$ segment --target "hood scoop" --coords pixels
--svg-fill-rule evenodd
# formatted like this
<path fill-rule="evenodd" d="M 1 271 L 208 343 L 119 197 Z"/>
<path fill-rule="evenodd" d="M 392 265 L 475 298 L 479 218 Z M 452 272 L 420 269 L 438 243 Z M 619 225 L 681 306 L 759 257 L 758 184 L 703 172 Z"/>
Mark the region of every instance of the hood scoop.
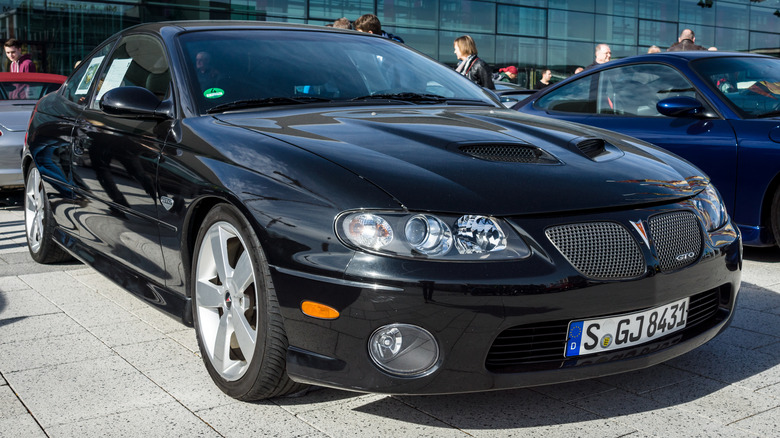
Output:
<path fill-rule="evenodd" d="M 527 144 L 505 143 L 489 143 L 487 144 L 477 144 L 459 145 L 458 150 L 462 153 L 481 160 L 496 162 L 528 163 L 533 164 L 559 164 L 560 162 L 550 154 L 537 147 Z"/>
<path fill-rule="evenodd" d="M 588 138 L 584 139 L 577 139 L 572 142 L 576 148 L 580 152 L 589 159 L 599 162 L 616 159 L 622 156 L 623 152 L 615 146 L 599 138 Z"/>

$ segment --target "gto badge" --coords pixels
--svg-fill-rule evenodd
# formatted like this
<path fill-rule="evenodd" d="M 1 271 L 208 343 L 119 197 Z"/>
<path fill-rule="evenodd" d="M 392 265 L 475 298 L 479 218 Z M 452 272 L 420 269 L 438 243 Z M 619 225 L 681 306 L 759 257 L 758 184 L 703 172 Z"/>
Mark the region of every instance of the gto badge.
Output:
<path fill-rule="evenodd" d="M 160 201 L 162 205 L 166 210 L 166 211 L 170 211 L 172 209 L 174 205 L 174 201 L 172 198 L 165 196 L 160 196 Z"/>
<path fill-rule="evenodd" d="M 694 252 L 690 252 L 686 253 L 680 254 L 675 257 L 676 260 L 681 262 L 690 259 L 695 258 L 695 256 L 696 256 Z"/>
<path fill-rule="evenodd" d="M 648 248 L 650 247 L 649 240 L 644 224 L 645 223 L 641 220 L 635 222 L 633 221 L 629 221 L 631 224 L 641 236 L 644 242 Z"/>

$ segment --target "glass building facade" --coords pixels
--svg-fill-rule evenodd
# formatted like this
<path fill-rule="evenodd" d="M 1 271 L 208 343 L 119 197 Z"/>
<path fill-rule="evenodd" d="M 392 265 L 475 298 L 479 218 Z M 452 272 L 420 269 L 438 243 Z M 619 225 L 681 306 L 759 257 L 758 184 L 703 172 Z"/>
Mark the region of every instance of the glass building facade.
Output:
<path fill-rule="evenodd" d="M 144 22 L 187 19 L 219 19 L 277 21 L 325 25 L 343 16 L 353 20 L 366 13 L 377 14 L 385 31 L 401 36 L 408 45 L 446 64 L 456 65 L 452 41 L 460 35 L 470 34 L 476 42 L 480 57 L 496 69 L 513 64 L 520 70 L 519 83 L 526 86 L 536 80 L 540 69 L 550 68 L 556 77 L 569 76 L 576 67 L 592 64 L 596 43 L 610 44 L 613 59 L 645 53 L 650 45 L 657 45 L 664 50 L 676 41 L 681 29 L 694 29 L 697 44 L 722 50 L 765 53 L 780 57 L 780 0 L 412 0 L 204 0 L 158 1 L 138 0 L 120 1 L 14 0 L 0 0 L 0 37 L 21 40 L 36 62 L 40 71 L 68 74 L 74 64 L 108 36 L 131 25 Z M 5 60 L 1 69 L 7 72 L 9 63 Z"/>

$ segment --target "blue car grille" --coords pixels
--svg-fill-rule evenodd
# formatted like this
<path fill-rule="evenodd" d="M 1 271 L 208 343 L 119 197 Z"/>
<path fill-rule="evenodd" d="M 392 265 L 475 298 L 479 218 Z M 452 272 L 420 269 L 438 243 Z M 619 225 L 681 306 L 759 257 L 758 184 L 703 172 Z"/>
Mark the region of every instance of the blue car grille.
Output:
<path fill-rule="evenodd" d="M 569 320 L 564 320 L 518 326 L 504 330 L 495 340 L 488 353 L 485 364 L 488 371 L 499 373 L 506 373 L 561 368 L 566 362 L 564 356 Z M 730 287 L 724 286 L 691 296 L 687 324 L 684 330 L 670 336 L 706 330 L 727 317 L 728 311 L 724 310 L 719 312 L 721 302 L 728 302 Z"/>

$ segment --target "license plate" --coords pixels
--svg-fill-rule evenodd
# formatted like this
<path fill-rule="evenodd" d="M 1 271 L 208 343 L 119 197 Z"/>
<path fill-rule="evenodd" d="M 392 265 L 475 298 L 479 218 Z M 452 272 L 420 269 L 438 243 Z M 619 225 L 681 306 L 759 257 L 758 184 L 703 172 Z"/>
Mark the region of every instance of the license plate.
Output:
<path fill-rule="evenodd" d="M 687 321 L 689 298 L 685 299 L 644 311 L 635 313 L 590 320 L 570 321 L 565 354 L 566 357 L 587 355 L 624 348 L 644 343 L 683 329 Z"/>

